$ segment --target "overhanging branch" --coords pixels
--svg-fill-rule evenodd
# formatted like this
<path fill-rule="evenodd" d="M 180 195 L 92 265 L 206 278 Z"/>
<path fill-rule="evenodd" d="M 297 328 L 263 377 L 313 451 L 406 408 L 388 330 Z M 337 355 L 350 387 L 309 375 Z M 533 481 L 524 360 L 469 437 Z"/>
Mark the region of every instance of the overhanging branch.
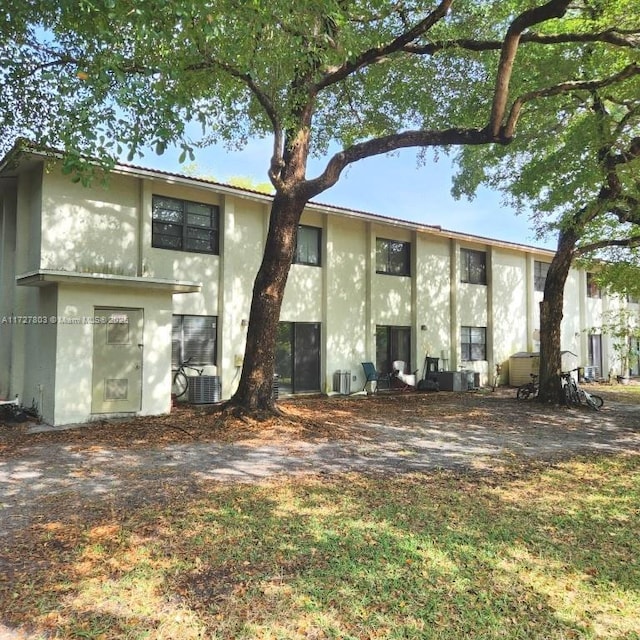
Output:
<path fill-rule="evenodd" d="M 452 128 L 439 131 L 420 130 L 403 132 L 370 140 L 354 145 L 335 154 L 329 161 L 323 173 L 316 178 L 305 182 L 303 187 L 308 198 L 315 196 L 336 184 L 343 170 L 349 165 L 365 158 L 381 155 L 404 148 L 458 145 L 480 145 L 494 142 L 488 129 L 466 128 Z"/>
<path fill-rule="evenodd" d="M 634 76 L 640 74 L 640 65 L 634 62 L 626 66 L 619 72 L 609 77 L 605 78 L 588 81 L 573 81 L 561 83 L 553 86 L 525 93 L 514 101 L 505 125 L 503 135 L 508 138 L 513 136 L 519 116 L 523 107 L 526 103 L 536 99 L 555 96 L 576 91 L 594 91 L 621 82 Z"/>
<path fill-rule="evenodd" d="M 362 68 L 376 63 L 394 53 L 401 51 L 407 45 L 426 33 L 438 22 L 445 17 L 451 5 L 454 0 L 441 0 L 438 6 L 423 19 L 413 27 L 404 32 L 387 44 L 366 50 L 358 55 L 352 60 L 330 69 L 326 72 L 324 76 L 316 85 L 316 91 L 338 83 Z"/>
<path fill-rule="evenodd" d="M 603 240 L 587 244 L 576 248 L 574 254 L 576 257 L 583 256 L 589 253 L 592 253 L 601 249 L 617 247 L 620 248 L 631 248 L 640 247 L 640 236 L 630 238 L 613 240 Z"/>
<path fill-rule="evenodd" d="M 520 38 L 520 44 L 532 43 L 544 45 L 601 43 L 636 49 L 640 46 L 640 31 L 622 31 L 614 29 L 609 29 L 603 31 L 588 33 L 540 34 L 531 32 L 522 34 Z M 410 44 L 404 46 L 402 50 L 407 53 L 419 55 L 434 55 L 442 51 L 453 49 L 461 49 L 476 52 L 500 50 L 503 44 L 503 40 L 480 40 L 465 38 L 461 38 L 428 43 L 424 45 Z"/>
<path fill-rule="evenodd" d="M 514 19 L 508 29 L 501 50 L 494 91 L 494 96 L 489 123 L 489 127 L 494 139 L 500 137 L 506 107 L 514 62 L 522 35 L 525 30 L 537 24 L 553 19 L 562 17 L 566 12 L 571 0 L 552 0 L 544 5 L 525 11 Z"/>

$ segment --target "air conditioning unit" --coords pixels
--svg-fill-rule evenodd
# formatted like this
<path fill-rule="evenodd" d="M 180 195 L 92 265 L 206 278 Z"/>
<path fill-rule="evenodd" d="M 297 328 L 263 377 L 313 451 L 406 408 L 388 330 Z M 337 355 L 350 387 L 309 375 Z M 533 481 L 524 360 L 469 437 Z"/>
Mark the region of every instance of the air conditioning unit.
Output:
<path fill-rule="evenodd" d="M 190 403 L 197 404 L 212 404 L 220 401 L 221 393 L 221 385 L 219 376 L 214 376 L 203 375 L 199 376 L 189 376 L 188 398 Z"/>
<path fill-rule="evenodd" d="M 584 376 L 585 380 L 590 381 L 597 381 L 600 377 L 600 372 L 598 366 L 584 366 Z"/>
<path fill-rule="evenodd" d="M 333 391 L 340 394 L 345 395 L 350 395 L 351 391 L 351 371 L 344 370 L 339 370 L 334 373 L 333 386 Z"/>

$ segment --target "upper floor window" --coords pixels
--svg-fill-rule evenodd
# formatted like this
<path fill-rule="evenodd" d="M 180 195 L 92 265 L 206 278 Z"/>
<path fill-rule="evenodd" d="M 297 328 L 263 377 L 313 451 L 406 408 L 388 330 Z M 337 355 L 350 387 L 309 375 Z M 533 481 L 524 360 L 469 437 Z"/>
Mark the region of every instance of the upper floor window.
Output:
<path fill-rule="evenodd" d="M 321 242 L 322 232 L 321 228 L 303 225 L 299 225 L 297 233 L 296 246 L 293 262 L 299 264 L 317 266 L 321 266 Z"/>
<path fill-rule="evenodd" d="M 461 357 L 463 361 L 479 361 L 486 360 L 486 327 L 479 327 L 461 326 Z"/>
<path fill-rule="evenodd" d="M 376 238 L 376 273 L 404 276 L 410 276 L 410 243 L 382 238 Z"/>
<path fill-rule="evenodd" d="M 587 296 L 590 298 L 601 298 L 602 296 L 601 289 L 597 282 L 593 273 L 586 273 L 587 285 Z"/>
<path fill-rule="evenodd" d="M 534 287 L 535 291 L 539 291 L 544 292 L 545 284 L 550 264 L 548 263 L 538 261 L 534 261 Z"/>
<path fill-rule="evenodd" d="M 217 206 L 193 202 L 162 196 L 154 195 L 152 203 L 152 246 L 155 247 L 182 251 L 218 254 L 219 250 L 218 223 L 219 219 L 219 210 Z"/>
<path fill-rule="evenodd" d="M 466 283 L 487 285 L 486 272 L 486 252 L 467 249 L 460 249 L 461 274 L 460 281 Z"/>

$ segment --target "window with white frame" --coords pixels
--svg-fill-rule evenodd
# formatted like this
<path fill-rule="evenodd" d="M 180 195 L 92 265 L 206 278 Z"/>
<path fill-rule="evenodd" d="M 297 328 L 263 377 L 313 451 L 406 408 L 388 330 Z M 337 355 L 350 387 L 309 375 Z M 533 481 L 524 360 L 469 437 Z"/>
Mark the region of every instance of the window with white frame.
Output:
<path fill-rule="evenodd" d="M 321 244 L 322 232 L 321 228 L 304 225 L 300 225 L 297 232 L 296 245 L 293 263 L 314 266 L 321 266 Z"/>
<path fill-rule="evenodd" d="M 545 287 L 546 280 L 550 264 L 545 262 L 538 261 L 534 261 L 534 287 L 535 291 L 543 292 Z"/>
<path fill-rule="evenodd" d="M 486 271 L 486 252 L 482 251 L 460 248 L 460 281 L 464 283 L 485 285 L 487 284 Z"/>
<path fill-rule="evenodd" d="M 382 238 L 376 238 L 376 273 L 402 276 L 410 276 L 410 243 L 406 242 Z"/>
<path fill-rule="evenodd" d="M 181 363 L 189 360 L 190 364 L 199 365 L 216 365 L 217 335 L 217 316 L 172 315 L 172 368 L 177 369 Z"/>
<path fill-rule="evenodd" d="M 219 208 L 214 205 L 194 202 L 163 196 L 154 195 L 152 201 L 152 247 L 191 252 L 218 254 L 219 250 L 219 236 L 218 232 L 219 216 Z"/>
<path fill-rule="evenodd" d="M 487 359 L 486 354 L 486 327 L 481 327 L 461 326 L 461 357 L 463 361 L 483 361 Z"/>

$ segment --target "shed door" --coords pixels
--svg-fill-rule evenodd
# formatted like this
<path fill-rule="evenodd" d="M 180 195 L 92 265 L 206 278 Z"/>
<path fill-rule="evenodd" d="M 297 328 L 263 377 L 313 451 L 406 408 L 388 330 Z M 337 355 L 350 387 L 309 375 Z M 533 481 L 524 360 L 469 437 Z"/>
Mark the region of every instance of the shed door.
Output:
<path fill-rule="evenodd" d="M 92 413 L 136 412 L 141 408 L 142 385 L 143 327 L 143 309 L 100 308 L 95 310 L 95 316 L 99 321 L 94 326 L 93 377 L 92 386 Z"/>

